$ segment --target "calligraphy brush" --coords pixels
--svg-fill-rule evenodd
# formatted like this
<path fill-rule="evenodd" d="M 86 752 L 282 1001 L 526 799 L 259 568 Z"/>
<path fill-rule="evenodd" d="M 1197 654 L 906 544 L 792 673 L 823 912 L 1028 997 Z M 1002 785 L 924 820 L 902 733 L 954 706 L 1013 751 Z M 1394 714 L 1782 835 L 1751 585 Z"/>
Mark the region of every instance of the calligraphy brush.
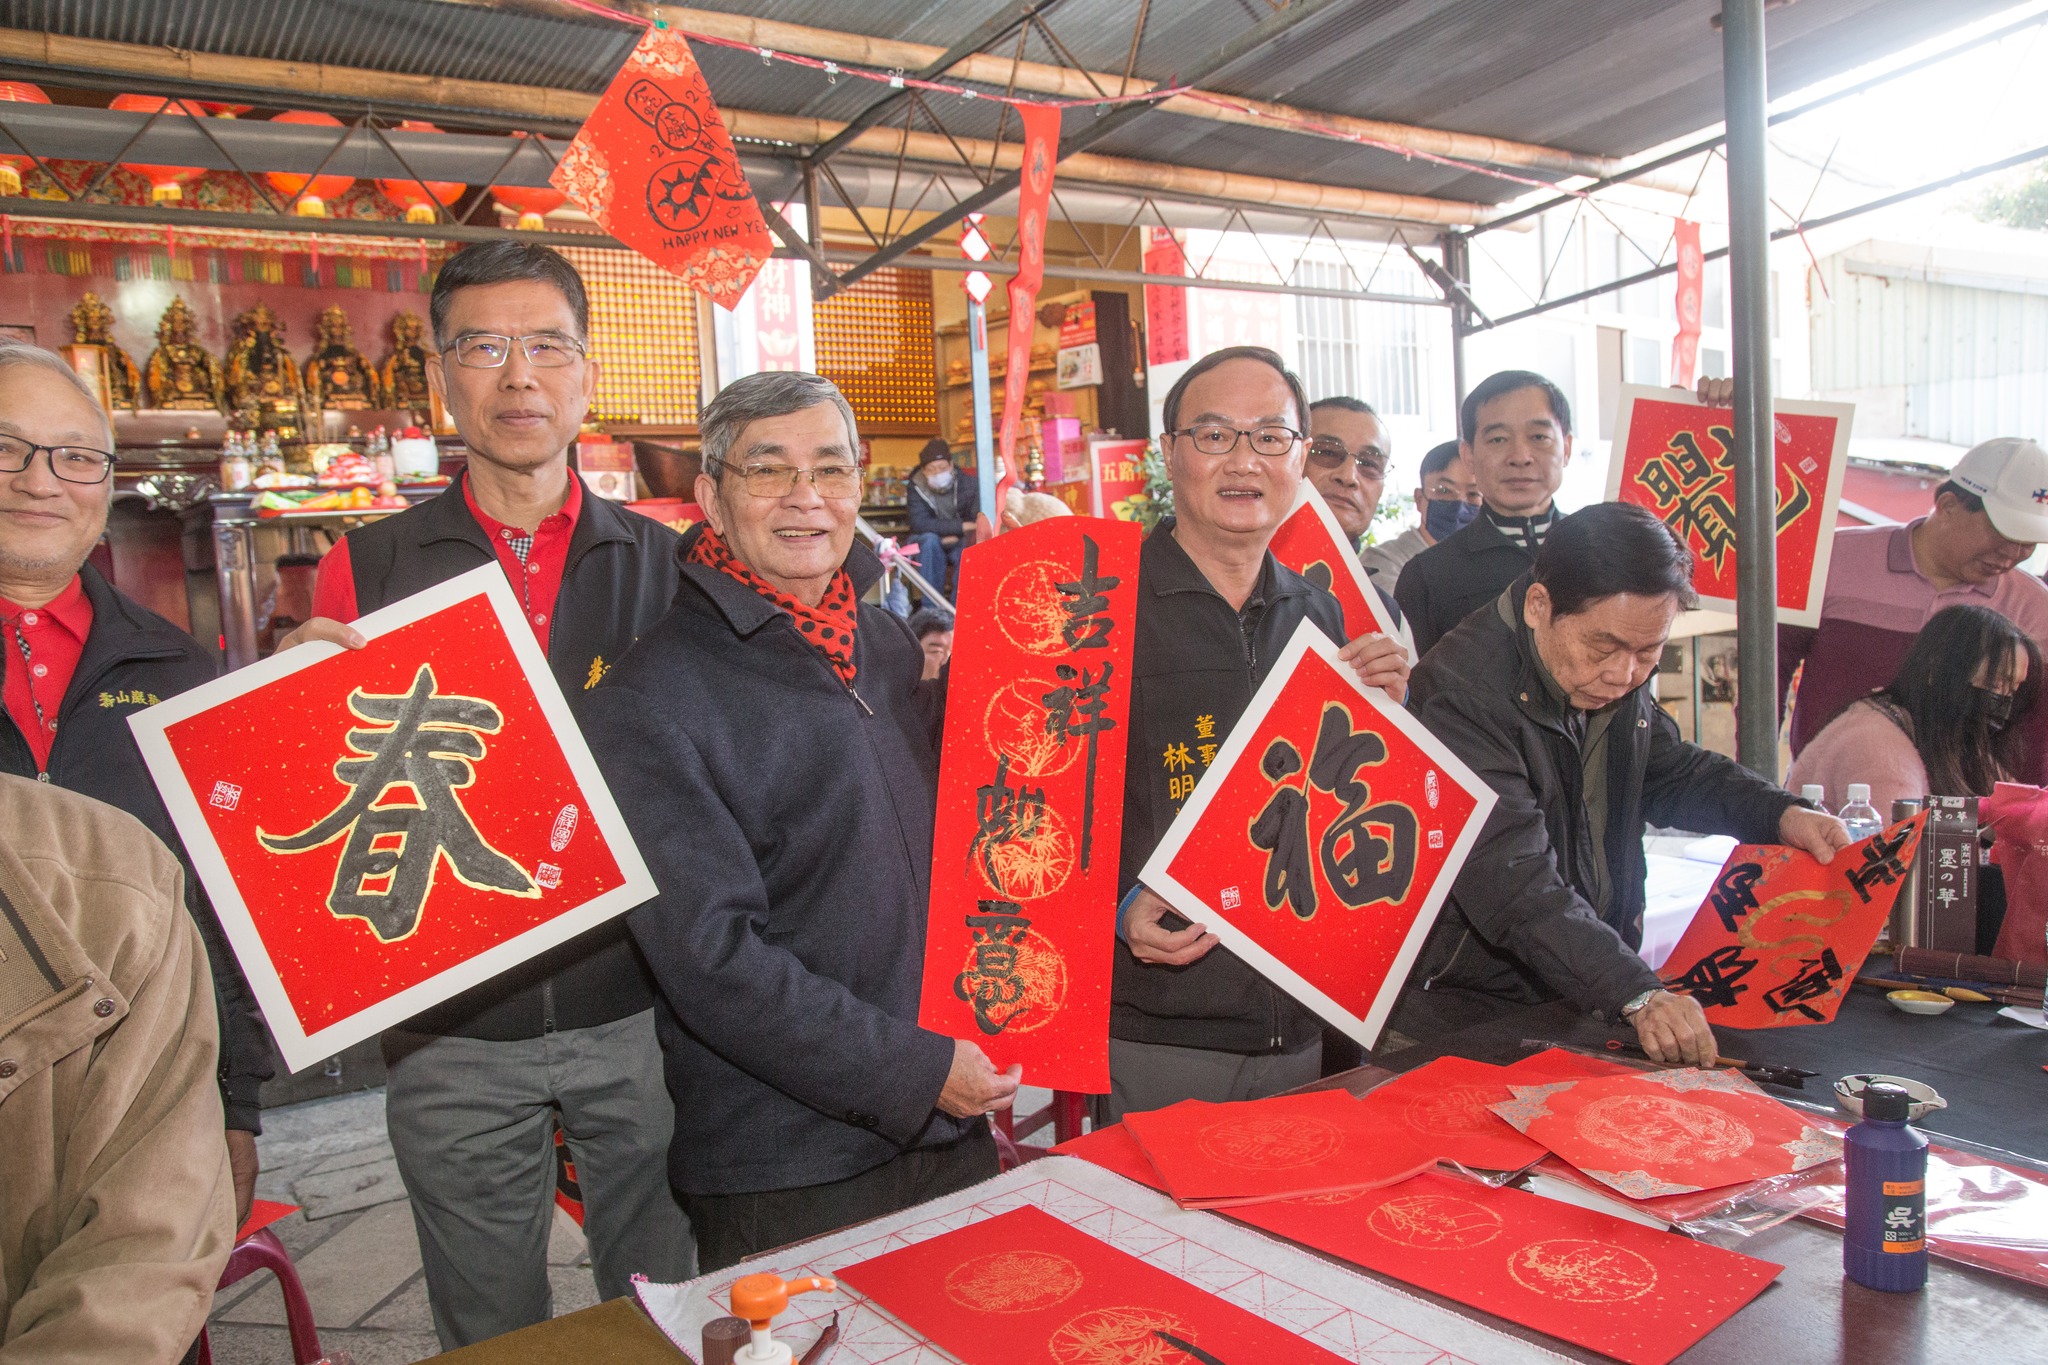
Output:
<path fill-rule="evenodd" d="M 1162 1329 L 1155 1329 L 1153 1333 L 1154 1337 L 1176 1350 L 1181 1352 L 1206 1365 L 1226 1365 L 1219 1358 L 1193 1344 Z"/>
<path fill-rule="evenodd" d="M 827 1349 L 837 1342 L 839 1334 L 838 1321 L 838 1312 L 835 1310 L 830 1321 L 824 1329 L 820 1336 L 805 1352 L 799 1360 L 798 1365 L 816 1365 Z"/>
<path fill-rule="evenodd" d="M 1715 1063 L 1715 1069 L 1732 1069 L 1740 1071 L 1754 1080 L 1794 1088 L 1803 1088 L 1805 1080 L 1818 1076 L 1817 1072 L 1763 1062 L 1749 1062 L 1721 1055 Z M 1606 1049 L 1650 1060 L 1647 1053 L 1640 1045 L 1612 1039 L 1605 1042 Z"/>

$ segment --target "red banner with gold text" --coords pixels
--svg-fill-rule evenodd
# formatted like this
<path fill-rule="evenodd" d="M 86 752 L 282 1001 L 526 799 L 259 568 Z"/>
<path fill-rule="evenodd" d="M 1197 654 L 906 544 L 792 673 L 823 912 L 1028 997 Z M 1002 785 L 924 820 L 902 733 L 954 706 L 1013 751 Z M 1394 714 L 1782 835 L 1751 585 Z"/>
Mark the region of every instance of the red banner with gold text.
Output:
<path fill-rule="evenodd" d="M 1007 330 L 1004 403 L 1000 432 L 1000 450 L 1003 470 L 997 484 L 995 503 L 984 511 L 999 522 L 1006 492 L 1017 479 L 1016 441 L 1026 397 L 1035 321 L 1033 316 L 1044 269 L 1044 238 L 1058 151 L 1061 111 L 1057 107 L 1021 105 L 1016 107 L 1022 121 L 1025 139 L 1017 211 L 1018 272 L 1008 283 L 1009 323 Z"/>
<path fill-rule="evenodd" d="M 1000 1069 L 1021 1062 L 1028 1084 L 1089 1093 L 1108 1091 L 1107 1036 L 1140 532 L 1134 523 L 1061 516 L 1004 534 L 963 554 L 939 788 L 920 1025 L 980 1045 Z"/>
<path fill-rule="evenodd" d="M 772 254 L 773 242 L 707 84 L 682 35 L 651 26 L 612 81 L 550 179 L 610 234 L 730 310 Z"/>

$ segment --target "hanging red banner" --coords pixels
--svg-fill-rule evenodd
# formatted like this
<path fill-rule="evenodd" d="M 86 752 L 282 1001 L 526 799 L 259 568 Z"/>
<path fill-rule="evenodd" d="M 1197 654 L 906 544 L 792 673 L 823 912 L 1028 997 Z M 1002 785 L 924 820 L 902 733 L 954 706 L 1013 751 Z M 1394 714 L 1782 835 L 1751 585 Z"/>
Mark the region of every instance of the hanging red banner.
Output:
<path fill-rule="evenodd" d="M 1409 643 L 1404 634 L 1398 630 L 1331 509 L 1307 478 L 1302 478 L 1295 508 L 1276 531 L 1269 547 L 1277 561 L 1335 595 L 1343 612 L 1345 637 L 1350 641 L 1374 632 Z M 1411 663 L 1416 659 L 1409 644 Z"/>
<path fill-rule="evenodd" d="M 1703 311 L 1703 259 L 1700 238 L 1700 223 L 1677 218 L 1674 222 L 1673 240 L 1676 253 L 1676 314 L 1678 321 L 1672 356 L 1672 385 L 1690 390 L 1694 384 Z"/>
<path fill-rule="evenodd" d="M 1924 812 L 1838 852 L 1825 867 L 1804 851 L 1776 845 L 1740 845 L 1732 852 L 1707 897 L 1661 969 L 1667 989 L 1691 995 L 1703 1008 L 1710 1023 L 1744 1030 L 1832 1022 L 1848 989 L 1888 920 L 1902 879 L 1913 864 L 1926 821 Z"/>
<path fill-rule="evenodd" d="M 1009 319 L 1007 329 L 1004 404 L 1000 429 L 1001 470 L 990 515 L 997 516 L 1019 471 L 1016 444 L 1026 398 L 1035 328 L 1034 309 L 1044 270 L 1044 240 L 1058 151 L 1061 111 L 1058 107 L 1025 104 L 1015 106 L 1023 124 L 1024 146 L 1017 203 L 1017 272 L 1008 283 Z"/>
<path fill-rule="evenodd" d="M 289 1067 L 300 1071 L 651 898 L 655 889 L 504 575 L 493 563 L 364 616 L 354 624 L 370 641 L 361 651 L 314 643 L 279 654 L 130 717 L 140 747 Z"/>
<path fill-rule="evenodd" d="M 611 235 L 731 310 L 773 252 L 773 242 L 707 84 L 684 39 L 674 31 L 651 26 L 612 81 L 550 179 Z"/>
<path fill-rule="evenodd" d="M 1187 289 L 1181 286 L 1147 284 L 1144 288 L 1147 323 L 1147 364 L 1156 367 L 1190 358 Z M 1187 272 L 1183 248 L 1169 228 L 1155 227 L 1150 230 L 1150 241 L 1142 258 L 1145 274 L 1159 276 L 1185 276 Z"/>
<path fill-rule="evenodd" d="M 1314 624 L 1301 624 L 1145 867 L 1140 879 L 1263 975 L 1366 1048 L 1374 1046 L 1438 911 L 1496 799 L 1494 792 L 1407 712 L 1377 688 L 1365 688 Z"/>
<path fill-rule="evenodd" d="M 1108 1091 L 1107 1039 L 1136 596 L 1142 530 L 1132 523 L 1059 516 L 1002 535 L 963 554 L 936 820 L 920 1024 L 938 1033 L 979 1043 L 1000 1070 L 1019 1063 L 1031 1085 L 1088 1093 Z"/>
<path fill-rule="evenodd" d="M 1736 491 L 1732 409 L 1709 407 L 1669 388 L 1623 385 L 1607 480 L 1606 499 L 1644 506 L 1659 516 L 1695 555 L 1694 584 L 1703 608 L 1730 613 L 1736 612 Z M 1775 405 L 1774 442 L 1779 623 L 1816 627 L 1825 588 L 1854 412 L 1853 404 L 1782 400 Z"/>

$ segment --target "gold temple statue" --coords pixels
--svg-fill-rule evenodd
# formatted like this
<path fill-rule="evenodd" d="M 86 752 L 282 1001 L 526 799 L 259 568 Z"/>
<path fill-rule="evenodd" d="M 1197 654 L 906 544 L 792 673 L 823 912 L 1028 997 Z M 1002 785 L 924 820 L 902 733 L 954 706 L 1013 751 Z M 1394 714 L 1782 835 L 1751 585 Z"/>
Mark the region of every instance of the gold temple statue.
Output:
<path fill-rule="evenodd" d="M 174 296 L 160 319 L 156 332 L 158 344 L 147 360 L 145 378 L 150 406 L 160 409 L 222 411 L 223 381 L 221 364 L 194 341 L 195 317 L 181 296 Z"/>
<path fill-rule="evenodd" d="M 235 318 L 236 337 L 227 359 L 225 378 L 228 403 L 237 410 L 253 405 L 267 418 L 296 419 L 305 399 L 300 372 L 284 344 L 284 324 L 261 300 Z"/>
<path fill-rule="evenodd" d="M 392 349 L 380 366 L 379 373 L 384 399 L 389 406 L 424 414 L 430 410 L 431 402 L 425 363 L 430 351 L 422 343 L 424 324 L 420 317 L 408 311 L 401 311 L 391 319 Z"/>
<path fill-rule="evenodd" d="M 340 305 L 329 305 L 317 317 L 315 350 L 304 366 L 304 392 L 309 410 L 356 410 L 377 408 L 383 405 L 380 380 L 365 356 L 353 346 L 352 327 Z"/>
<path fill-rule="evenodd" d="M 112 309 L 94 293 L 88 291 L 70 313 L 75 345 L 98 347 L 104 354 L 112 406 L 133 410 L 143 404 L 142 376 L 131 358 L 113 340 L 111 332 L 114 316 Z"/>

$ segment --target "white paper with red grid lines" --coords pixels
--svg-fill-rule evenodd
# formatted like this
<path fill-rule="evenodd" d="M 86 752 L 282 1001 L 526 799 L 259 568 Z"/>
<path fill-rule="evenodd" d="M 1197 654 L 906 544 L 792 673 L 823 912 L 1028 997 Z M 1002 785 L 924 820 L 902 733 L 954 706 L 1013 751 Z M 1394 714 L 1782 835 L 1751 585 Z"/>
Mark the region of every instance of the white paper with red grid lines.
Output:
<path fill-rule="evenodd" d="M 1086 1162 L 1051 1156 L 1018 1168 L 979 1186 L 682 1284 L 662 1285 L 635 1279 L 636 1293 L 652 1320 L 694 1361 L 699 1359 L 703 1324 L 729 1313 L 728 1288 L 741 1276 L 756 1273 L 836 1277 L 842 1268 L 1026 1205 L 1037 1206 L 1078 1229 L 1362 1365 L 1517 1365 L 1521 1362 L 1559 1362 L 1564 1357 L 1210 1213 L 1179 1209 L 1170 1199 Z M 840 1337 L 817 1365 L 952 1365 L 957 1360 L 845 1285 L 836 1294 L 800 1294 L 776 1323 L 775 1336 L 801 1357 L 838 1309 Z"/>

